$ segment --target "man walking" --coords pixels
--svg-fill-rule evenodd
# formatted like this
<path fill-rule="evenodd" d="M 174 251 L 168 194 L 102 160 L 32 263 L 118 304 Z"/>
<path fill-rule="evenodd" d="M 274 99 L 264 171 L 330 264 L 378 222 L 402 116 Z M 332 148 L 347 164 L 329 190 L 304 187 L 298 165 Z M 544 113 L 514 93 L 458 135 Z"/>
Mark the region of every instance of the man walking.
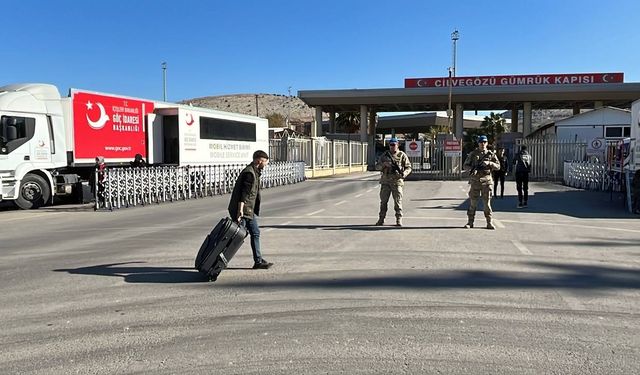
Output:
<path fill-rule="evenodd" d="M 246 228 L 251 238 L 251 245 L 254 262 L 253 269 L 267 269 L 274 264 L 266 261 L 262 256 L 260 246 L 260 231 L 258 222 L 260 207 L 260 178 L 262 171 L 267 165 L 269 161 L 268 153 L 258 149 L 253 155 L 253 161 L 242 170 L 236 182 L 232 192 L 228 210 L 231 219 L 236 221 Z"/>
<path fill-rule="evenodd" d="M 379 226 L 383 225 L 387 210 L 389 197 L 393 195 L 394 206 L 396 221 L 396 226 L 402 226 L 402 203 L 404 179 L 412 172 L 411 164 L 406 154 L 399 150 L 398 140 L 394 137 L 389 140 L 389 151 L 386 151 L 379 159 L 375 169 L 381 170 L 380 189 L 380 204 L 379 219 L 375 225 Z"/>
<path fill-rule="evenodd" d="M 522 145 L 519 152 L 516 155 L 514 159 L 515 169 L 515 177 L 518 196 L 518 208 L 524 208 L 528 207 L 528 189 L 529 175 L 531 168 L 531 162 L 532 158 L 530 154 L 528 153 L 526 145 Z"/>
<path fill-rule="evenodd" d="M 482 134 L 478 139 L 478 147 L 468 155 L 463 165 L 463 169 L 469 172 L 469 181 L 470 187 L 469 191 L 470 205 L 467 211 L 468 221 L 464 227 L 468 229 L 473 228 L 478 199 L 482 197 L 484 208 L 484 213 L 488 229 L 494 230 L 495 228 L 492 222 L 492 211 L 491 202 L 493 182 L 492 177 L 492 172 L 500 169 L 499 160 L 493 152 L 487 149 L 488 138 Z"/>

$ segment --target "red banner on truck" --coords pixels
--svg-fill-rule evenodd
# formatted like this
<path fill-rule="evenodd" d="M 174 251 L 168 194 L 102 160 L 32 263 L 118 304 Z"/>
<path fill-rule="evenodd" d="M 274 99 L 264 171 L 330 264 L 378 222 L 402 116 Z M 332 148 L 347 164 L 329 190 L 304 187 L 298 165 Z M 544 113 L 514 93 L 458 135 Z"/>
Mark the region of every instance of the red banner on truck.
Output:
<path fill-rule="evenodd" d="M 140 154 L 146 159 L 146 138 L 144 122 L 147 114 L 153 112 L 154 108 L 153 102 L 134 99 L 110 96 L 100 94 L 76 91 L 72 94 L 74 138 L 74 154 L 76 159 L 93 159 L 97 156 L 102 156 L 106 159 L 133 159 L 136 154 Z"/>
<path fill-rule="evenodd" d="M 548 85 L 583 84 L 592 84 L 623 83 L 624 73 L 578 73 L 576 74 L 549 74 L 527 75 L 484 76 L 453 77 L 425 78 L 409 78 L 405 79 L 405 88 L 430 87 L 449 87 L 449 79 L 451 79 L 451 87 L 481 86 Z"/>

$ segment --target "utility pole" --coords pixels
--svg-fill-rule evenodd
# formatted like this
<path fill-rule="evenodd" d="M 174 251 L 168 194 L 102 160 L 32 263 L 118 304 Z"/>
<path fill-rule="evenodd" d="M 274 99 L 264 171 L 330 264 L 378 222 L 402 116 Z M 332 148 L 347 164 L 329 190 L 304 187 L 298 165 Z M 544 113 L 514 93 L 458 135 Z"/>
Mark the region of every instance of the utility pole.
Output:
<path fill-rule="evenodd" d="M 448 128 L 450 134 L 456 134 L 453 130 L 452 117 L 453 113 L 452 106 L 452 77 L 455 77 L 457 68 L 456 64 L 457 42 L 460 36 L 458 31 L 456 28 L 451 34 L 451 39 L 453 44 L 452 59 L 452 66 L 448 70 L 449 75 L 448 84 L 449 89 L 448 106 L 447 114 L 448 116 Z"/>
<path fill-rule="evenodd" d="M 256 112 L 256 116 L 259 117 L 259 113 L 258 100 L 258 94 L 255 94 L 255 100 Z"/>
<path fill-rule="evenodd" d="M 452 69 L 450 66 L 448 69 L 448 86 L 449 90 L 448 95 L 448 107 L 447 111 L 448 121 L 448 128 L 449 134 L 453 134 L 452 127 L 452 113 L 453 115 L 452 106 Z"/>
<path fill-rule="evenodd" d="M 167 101 L 166 81 L 166 74 L 167 64 L 166 62 L 162 62 L 161 67 L 162 67 L 163 75 L 163 101 Z"/>
<path fill-rule="evenodd" d="M 289 102 L 291 98 L 291 86 L 289 86 L 288 89 L 288 97 L 286 102 L 287 108 L 286 127 L 288 130 L 290 126 L 290 123 L 291 105 Z"/>

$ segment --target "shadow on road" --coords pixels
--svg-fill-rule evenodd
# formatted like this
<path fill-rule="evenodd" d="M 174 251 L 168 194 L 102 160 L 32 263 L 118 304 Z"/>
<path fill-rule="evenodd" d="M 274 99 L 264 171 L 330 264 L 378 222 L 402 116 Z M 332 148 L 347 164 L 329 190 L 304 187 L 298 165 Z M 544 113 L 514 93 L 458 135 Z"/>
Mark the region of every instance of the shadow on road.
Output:
<path fill-rule="evenodd" d="M 333 230 L 347 230 L 368 231 L 401 230 L 409 230 L 418 229 L 422 230 L 427 229 L 462 229 L 462 226 L 409 226 L 405 224 L 401 227 L 394 226 L 395 219 L 389 221 L 389 224 L 378 226 L 365 224 L 347 225 L 336 225 L 314 224 L 297 224 L 275 225 L 261 225 L 262 229 L 270 228 L 277 229 L 310 229 Z"/>
<path fill-rule="evenodd" d="M 517 208 L 517 196 L 506 196 L 502 198 L 492 197 L 492 207 L 495 212 L 517 212 L 523 214 L 530 213 L 554 213 L 579 218 L 601 218 L 606 219 L 639 218 L 640 216 L 629 213 L 624 206 L 620 193 L 614 193 L 612 197 L 608 192 L 602 192 L 575 190 L 544 192 L 537 192 L 530 192 L 528 207 L 521 209 Z M 467 199 L 455 209 L 466 211 L 469 206 L 469 200 Z M 483 206 L 481 199 L 478 205 L 478 212 L 482 212 Z M 427 209 L 432 207 L 418 207 Z"/>
<path fill-rule="evenodd" d="M 192 268 L 172 267 L 136 266 L 134 264 L 143 264 L 147 262 L 125 262 L 121 263 L 112 263 L 72 269 L 57 269 L 52 271 L 59 272 L 67 272 L 71 274 L 92 275 L 122 277 L 125 282 L 132 283 L 193 283 L 206 282 L 207 278 L 196 270 Z"/>
<path fill-rule="evenodd" d="M 635 269 L 579 265 L 555 264 L 538 262 L 529 265 L 547 269 L 547 272 L 502 272 L 478 270 L 453 270 L 446 272 L 417 271 L 411 270 L 402 275 L 355 277 L 338 278 L 334 277 L 293 280 L 289 280 L 233 282 L 224 285 L 230 287 L 252 287 L 343 289 L 343 288 L 406 289 L 557 289 L 591 291 L 600 291 L 608 289 L 640 289 L 640 269 Z"/>

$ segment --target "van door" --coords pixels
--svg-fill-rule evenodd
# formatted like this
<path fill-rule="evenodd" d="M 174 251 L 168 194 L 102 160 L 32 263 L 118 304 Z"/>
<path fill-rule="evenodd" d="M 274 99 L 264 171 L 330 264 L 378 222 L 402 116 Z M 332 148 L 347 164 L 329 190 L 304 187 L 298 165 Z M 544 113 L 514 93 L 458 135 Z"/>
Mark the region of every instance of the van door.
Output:
<path fill-rule="evenodd" d="M 178 119 L 178 115 L 170 115 L 168 116 L 163 116 L 163 154 L 163 160 L 165 164 L 180 164 L 179 142 Z"/>

